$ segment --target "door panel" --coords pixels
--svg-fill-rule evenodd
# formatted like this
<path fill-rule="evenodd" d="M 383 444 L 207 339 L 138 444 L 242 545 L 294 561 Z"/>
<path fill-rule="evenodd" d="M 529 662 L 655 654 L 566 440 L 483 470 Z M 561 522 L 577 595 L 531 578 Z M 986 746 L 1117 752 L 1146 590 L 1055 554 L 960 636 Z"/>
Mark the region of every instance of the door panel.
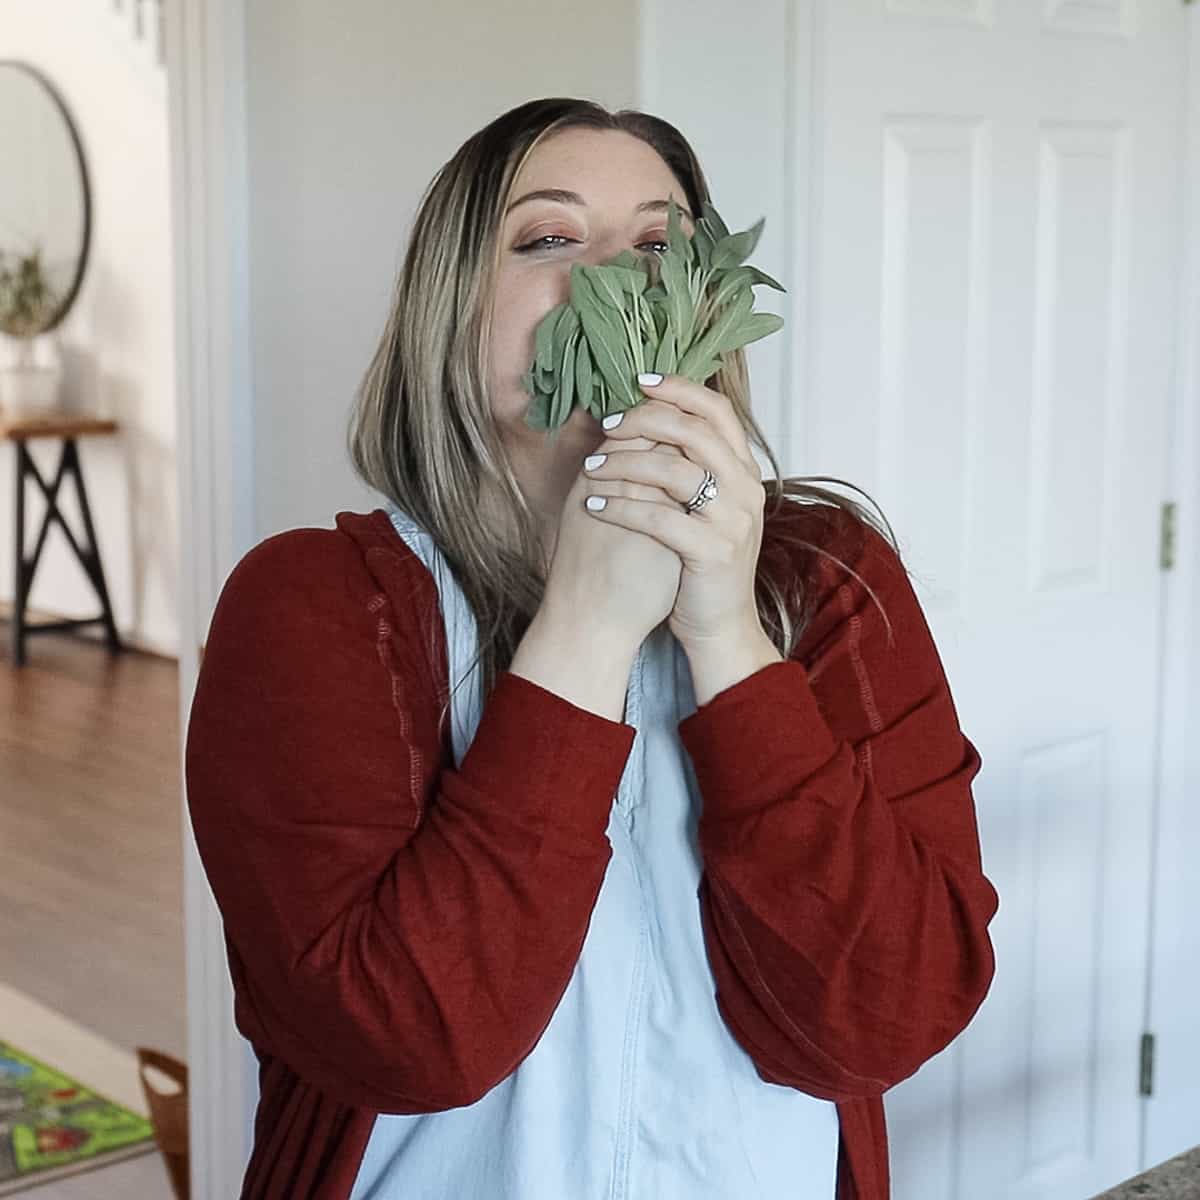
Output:
<path fill-rule="evenodd" d="M 1091 1194 L 1139 1170 L 1137 1069 L 1146 965 L 1158 643 L 1157 518 L 1165 480 L 1174 284 L 1177 125 L 1183 84 L 1181 7 L 1167 3 L 876 4 L 842 0 L 823 7 L 819 253 L 808 444 L 795 448 L 808 468 L 863 483 L 879 500 L 905 546 L 967 730 L 985 759 L 975 790 L 987 868 L 1002 897 L 994 925 L 998 978 L 971 1030 L 941 1058 L 943 1122 L 928 1130 L 929 1086 L 913 1079 L 890 1093 L 896 1195 L 1025 1198 Z M 952 1146 L 953 1185 L 946 1182 L 944 1142 Z"/>
<path fill-rule="evenodd" d="M 656 0 L 643 63 L 652 109 L 696 133 L 717 202 L 740 227 L 764 214 L 776 241 L 763 243 L 762 265 L 789 286 L 782 350 L 749 349 L 755 403 L 789 473 L 839 476 L 868 489 L 893 524 L 945 663 L 963 726 L 985 760 L 975 787 L 986 867 L 1002 898 L 993 929 L 999 968 L 992 992 L 964 1037 L 887 1096 L 896 1200 L 1034 1200 L 1091 1195 L 1139 1170 L 1138 1054 L 1145 990 L 1160 623 L 1157 524 L 1167 473 L 1186 10 L 1174 0 L 852 0 L 767 5 L 757 11 L 765 74 L 755 72 L 744 24 L 712 1 Z M 743 103 L 728 61 L 734 50 L 755 83 L 755 105 Z M 746 173 L 760 170 L 772 186 L 756 193 Z M 715 81 L 697 98 L 694 79 Z M 770 84 L 783 110 L 762 96 Z"/>
<path fill-rule="evenodd" d="M 1002 898 L 995 925 L 997 981 L 972 1027 L 936 1068 L 937 1085 L 908 1081 L 889 1095 L 896 1197 L 1039 1198 L 1090 1194 L 1139 1171 L 1138 1053 L 1145 985 L 1159 627 L 1157 516 L 1165 479 L 1177 207 L 1176 151 L 1183 82 L 1183 9 L 1175 4 L 878 4 L 844 0 L 824 7 L 820 248 L 806 464 L 868 486 L 901 535 L 966 728 L 985 759 L 975 788 L 987 869 Z M 930 1090 L 941 1091 L 943 1123 L 929 1130 Z"/>

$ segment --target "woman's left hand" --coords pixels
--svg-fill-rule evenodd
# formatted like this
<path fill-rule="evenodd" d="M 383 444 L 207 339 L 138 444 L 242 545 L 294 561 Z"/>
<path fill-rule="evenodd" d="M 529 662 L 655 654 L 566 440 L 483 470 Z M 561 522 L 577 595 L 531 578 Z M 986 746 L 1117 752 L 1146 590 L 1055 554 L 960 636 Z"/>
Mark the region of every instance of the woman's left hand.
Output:
<path fill-rule="evenodd" d="M 686 650 L 762 632 L 753 591 L 762 532 L 765 497 L 761 473 L 731 402 L 724 395 L 679 375 L 667 375 L 659 385 L 640 384 L 648 399 L 624 413 L 597 451 L 609 455 L 599 467 L 585 472 L 589 479 L 634 482 L 658 486 L 678 501 L 678 507 L 608 494 L 601 488 L 590 494 L 607 495 L 607 505 L 593 517 L 648 534 L 678 553 L 682 563 L 680 586 L 668 626 Z M 690 514 L 682 507 L 698 492 L 706 469 L 717 479 L 718 497 Z M 621 449 L 621 440 L 641 437 L 668 445 L 662 449 Z"/>

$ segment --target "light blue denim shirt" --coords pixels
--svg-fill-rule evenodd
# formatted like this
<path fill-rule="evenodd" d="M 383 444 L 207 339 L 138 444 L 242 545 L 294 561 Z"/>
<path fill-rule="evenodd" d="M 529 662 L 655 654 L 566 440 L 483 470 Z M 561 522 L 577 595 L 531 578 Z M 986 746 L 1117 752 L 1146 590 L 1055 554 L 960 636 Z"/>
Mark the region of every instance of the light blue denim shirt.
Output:
<path fill-rule="evenodd" d="M 425 1115 L 378 1115 L 350 1200 L 834 1200 L 839 1125 L 835 1104 L 762 1080 L 719 1016 L 702 933 L 698 893 L 702 867 L 696 831 L 702 799 L 676 726 L 697 707 L 686 656 L 664 622 L 643 642 L 630 675 L 625 721 L 637 730 L 606 828 L 613 851 L 572 978 L 539 1042 L 512 1073 L 472 1105 Z M 451 709 L 454 762 L 460 764 L 480 721 L 482 706 L 474 615 L 432 537 L 389 502 L 386 507 L 396 530 L 431 571 L 439 592 L 454 690 Z"/>

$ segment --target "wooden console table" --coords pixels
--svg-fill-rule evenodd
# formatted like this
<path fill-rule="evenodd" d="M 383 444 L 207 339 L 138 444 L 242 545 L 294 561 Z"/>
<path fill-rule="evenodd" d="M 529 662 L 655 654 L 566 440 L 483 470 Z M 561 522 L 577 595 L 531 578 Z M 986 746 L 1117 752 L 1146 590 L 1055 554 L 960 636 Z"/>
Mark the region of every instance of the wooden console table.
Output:
<path fill-rule="evenodd" d="M 18 667 L 26 663 L 25 640 L 28 635 L 60 631 L 101 623 L 105 626 L 108 648 L 115 653 L 124 649 L 115 626 L 81 468 L 76 439 L 82 436 L 115 434 L 118 422 L 78 413 L 43 412 L 19 416 L 0 411 L 0 438 L 13 442 L 16 451 L 15 587 L 11 637 L 13 663 Z M 102 606 L 101 615 L 90 618 L 28 624 L 24 615 L 34 576 L 51 522 L 56 520 L 97 593 Z M 43 493 L 47 505 L 32 557 L 27 562 L 25 551 L 25 490 L 27 481 L 34 481 Z M 73 479 L 88 543 L 82 548 L 56 503 L 60 485 L 68 474 Z M 62 446 L 54 481 L 48 484 L 40 474 L 26 443 L 33 438 L 57 438 Z"/>

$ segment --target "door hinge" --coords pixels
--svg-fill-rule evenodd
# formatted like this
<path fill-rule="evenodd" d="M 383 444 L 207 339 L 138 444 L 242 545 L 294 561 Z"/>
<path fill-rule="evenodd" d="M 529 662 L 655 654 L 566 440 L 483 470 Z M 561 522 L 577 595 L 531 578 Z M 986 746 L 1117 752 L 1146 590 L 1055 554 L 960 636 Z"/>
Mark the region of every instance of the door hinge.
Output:
<path fill-rule="evenodd" d="M 1144 1033 L 1141 1038 L 1140 1055 L 1139 1086 L 1139 1094 L 1143 1096 L 1149 1096 L 1153 1094 L 1155 1037 L 1152 1033 Z"/>
<path fill-rule="evenodd" d="M 1176 527 L 1175 523 L 1176 507 L 1175 502 L 1164 502 L 1161 507 L 1160 538 L 1160 566 L 1162 570 L 1171 570 L 1175 564 L 1176 538 Z"/>

